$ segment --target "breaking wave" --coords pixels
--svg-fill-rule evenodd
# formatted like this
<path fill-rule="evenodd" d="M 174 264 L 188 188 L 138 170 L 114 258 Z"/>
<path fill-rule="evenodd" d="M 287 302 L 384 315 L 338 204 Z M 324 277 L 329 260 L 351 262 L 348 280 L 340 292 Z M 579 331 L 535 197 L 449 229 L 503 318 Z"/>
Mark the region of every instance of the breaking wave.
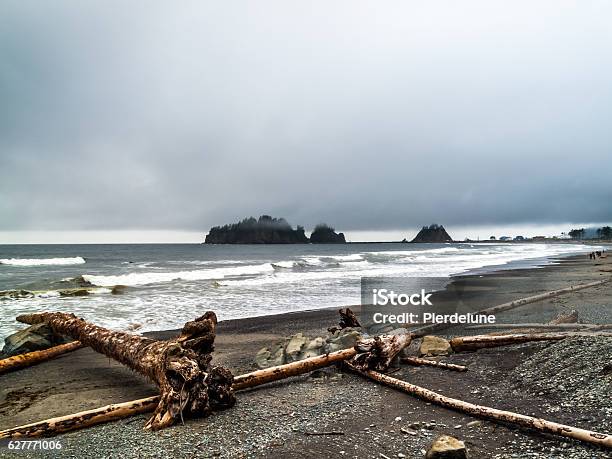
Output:
<path fill-rule="evenodd" d="M 26 259 L 16 258 L 4 259 L 0 259 L 0 265 L 21 266 L 25 267 L 38 266 L 61 265 L 70 265 L 83 264 L 87 262 L 83 257 L 79 257 L 61 258 L 40 258 Z"/>
<path fill-rule="evenodd" d="M 180 280 L 186 281 L 209 280 L 215 280 L 233 276 L 253 275 L 269 273 L 275 271 L 271 263 L 264 263 L 259 265 L 240 266 L 202 270 L 170 272 L 152 272 L 134 273 L 112 276 L 90 275 L 82 275 L 85 280 L 97 286 L 112 286 L 116 285 L 135 286 L 169 282 Z"/>

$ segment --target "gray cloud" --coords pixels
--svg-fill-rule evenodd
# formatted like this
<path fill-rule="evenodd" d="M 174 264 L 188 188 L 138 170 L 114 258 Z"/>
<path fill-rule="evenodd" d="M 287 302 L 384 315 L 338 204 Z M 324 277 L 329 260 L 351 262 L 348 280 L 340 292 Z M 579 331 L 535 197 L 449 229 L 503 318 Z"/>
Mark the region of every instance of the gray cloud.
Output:
<path fill-rule="evenodd" d="M 608 2 L 398 2 L 290 2 L 278 1 L 257 2 L 32 2 L 4 1 L 0 6 L 0 230 L 161 229 L 201 230 L 246 216 L 268 213 L 311 227 L 324 220 L 343 230 L 397 229 L 435 222 L 458 225 L 611 221 L 612 120 L 612 33 L 607 22 L 612 10 Z"/>

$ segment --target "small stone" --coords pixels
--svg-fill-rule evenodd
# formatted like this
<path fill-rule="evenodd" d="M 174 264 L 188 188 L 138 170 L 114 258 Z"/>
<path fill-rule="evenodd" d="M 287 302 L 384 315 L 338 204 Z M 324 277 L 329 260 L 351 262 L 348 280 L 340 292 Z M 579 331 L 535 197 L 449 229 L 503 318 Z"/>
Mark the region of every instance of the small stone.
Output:
<path fill-rule="evenodd" d="M 399 458 L 405 458 L 406 456 L 402 453 L 398 453 L 397 456 Z"/>
<path fill-rule="evenodd" d="M 402 419 L 403 418 L 399 416 L 395 418 L 394 421 L 396 422 L 400 422 Z"/>
<path fill-rule="evenodd" d="M 462 427 L 462 425 L 456 425 L 455 424 L 454 429 L 461 429 Z"/>
<path fill-rule="evenodd" d="M 429 335 L 423 338 L 419 351 L 421 356 L 426 356 L 447 355 L 452 352 L 452 349 L 449 341 L 443 338 L 435 336 Z"/>
<path fill-rule="evenodd" d="M 472 421 L 468 423 L 465 425 L 469 428 L 476 427 L 476 426 L 480 426 L 482 424 L 481 421 Z"/>
<path fill-rule="evenodd" d="M 434 441 L 425 455 L 425 459 L 467 459 L 467 451 L 465 443 L 453 437 L 445 435 L 442 435 Z"/>

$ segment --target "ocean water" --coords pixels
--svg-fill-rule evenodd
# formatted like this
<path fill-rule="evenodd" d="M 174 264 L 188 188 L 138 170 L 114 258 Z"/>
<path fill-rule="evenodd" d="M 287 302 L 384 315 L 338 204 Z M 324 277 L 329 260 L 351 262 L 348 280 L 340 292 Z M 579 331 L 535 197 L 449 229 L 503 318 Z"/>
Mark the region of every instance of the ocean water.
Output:
<path fill-rule="evenodd" d="M 221 245 L 183 244 L 104 245 L 42 245 L 0 246 L 0 290 L 23 289 L 36 292 L 32 298 L 0 298 L 0 338 L 22 327 L 13 319 L 19 314 L 41 311 L 59 311 L 72 312 L 97 324 L 120 330 L 143 331 L 176 328 L 209 310 L 215 311 L 220 320 L 258 316 L 293 311 L 358 304 L 360 299 L 360 278 L 380 276 L 450 276 L 470 271 L 539 266 L 547 264 L 560 255 L 593 251 L 594 247 L 575 244 L 506 244 L 500 243 L 462 244 L 397 244 L 300 245 Z M 75 286 L 79 276 L 94 285 L 90 295 L 82 297 L 60 297 L 58 290 Z M 128 287 L 120 294 L 111 294 L 111 288 L 117 285 Z"/>

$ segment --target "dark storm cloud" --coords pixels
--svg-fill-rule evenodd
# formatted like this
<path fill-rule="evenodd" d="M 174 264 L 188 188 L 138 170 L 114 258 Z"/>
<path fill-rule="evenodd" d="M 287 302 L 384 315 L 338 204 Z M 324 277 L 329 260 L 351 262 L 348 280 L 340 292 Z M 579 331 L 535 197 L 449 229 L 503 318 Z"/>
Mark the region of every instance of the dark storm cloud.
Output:
<path fill-rule="evenodd" d="M 607 23 L 612 7 L 606 2 L 347 2 L 36 2 L 4 1 L 0 6 L 0 230 L 161 229 L 202 230 L 246 216 L 270 213 L 310 227 L 325 220 L 344 230 L 405 228 L 433 222 L 456 225 L 611 221 L 612 120 L 612 33 Z"/>

